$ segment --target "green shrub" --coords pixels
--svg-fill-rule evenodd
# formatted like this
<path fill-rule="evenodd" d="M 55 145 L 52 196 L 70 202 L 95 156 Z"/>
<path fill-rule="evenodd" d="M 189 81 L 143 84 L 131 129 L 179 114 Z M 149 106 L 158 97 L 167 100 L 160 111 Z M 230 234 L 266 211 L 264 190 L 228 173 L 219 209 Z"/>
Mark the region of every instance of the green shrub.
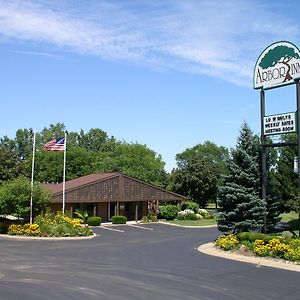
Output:
<path fill-rule="evenodd" d="M 239 241 L 246 241 L 255 242 L 255 240 L 261 240 L 266 243 L 267 243 L 271 240 L 275 238 L 273 237 L 275 236 L 266 234 L 254 232 L 241 232 L 237 234 L 237 237 Z M 275 237 L 278 238 L 281 240 L 283 240 L 282 237 Z"/>
<path fill-rule="evenodd" d="M 249 241 L 249 232 L 239 232 L 237 235 L 238 240 L 241 241 Z"/>
<path fill-rule="evenodd" d="M 192 201 L 186 201 L 181 204 L 181 209 L 182 211 L 186 209 L 190 209 L 194 211 L 196 213 L 198 213 L 199 209 L 199 205 L 196 203 Z"/>
<path fill-rule="evenodd" d="M 87 220 L 87 224 L 90 226 L 99 226 L 101 225 L 101 221 L 102 221 L 100 217 L 94 216 L 96 217 L 89 217 Z"/>
<path fill-rule="evenodd" d="M 174 205 L 166 205 L 164 206 L 160 206 L 159 218 L 169 220 L 173 220 L 177 217 L 178 211 L 178 207 Z"/>
<path fill-rule="evenodd" d="M 185 217 L 186 220 L 197 220 L 197 215 L 194 213 L 187 213 Z"/>
<path fill-rule="evenodd" d="M 0 234 L 6 234 L 8 230 L 9 224 L 8 222 L 2 221 L 4 222 L 0 222 Z"/>
<path fill-rule="evenodd" d="M 124 216 L 113 216 L 112 219 L 112 224 L 126 224 L 127 220 L 128 219 Z"/>

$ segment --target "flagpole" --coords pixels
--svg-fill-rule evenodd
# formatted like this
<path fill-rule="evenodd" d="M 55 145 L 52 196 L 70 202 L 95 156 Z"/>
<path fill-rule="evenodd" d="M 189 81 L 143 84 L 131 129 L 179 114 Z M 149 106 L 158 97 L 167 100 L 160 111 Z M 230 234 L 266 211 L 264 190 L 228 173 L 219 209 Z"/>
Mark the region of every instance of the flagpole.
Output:
<path fill-rule="evenodd" d="M 64 149 L 64 159 L 63 176 L 63 204 L 62 211 L 63 215 L 65 211 L 65 185 L 66 177 L 65 179 L 66 175 L 66 153 L 67 137 L 67 133 L 65 132 Z"/>
<path fill-rule="evenodd" d="M 31 189 L 30 206 L 30 224 L 32 224 L 33 214 L 33 197 L 34 179 L 34 172 L 35 154 L 36 136 L 36 132 L 34 132 L 33 139 L 33 145 L 32 164 L 31 181 Z"/>

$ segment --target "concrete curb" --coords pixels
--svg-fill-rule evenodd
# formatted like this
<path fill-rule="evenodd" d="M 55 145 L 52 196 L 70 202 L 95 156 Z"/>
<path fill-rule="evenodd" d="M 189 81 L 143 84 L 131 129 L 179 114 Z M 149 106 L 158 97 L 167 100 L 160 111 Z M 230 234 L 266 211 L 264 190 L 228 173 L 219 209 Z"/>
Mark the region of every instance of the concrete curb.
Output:
<path fill-rule="evenodd" d="M 28 241 L 35 240 L 60 241 L 64 241 L 69 240 L 67 241 L 74 240 L 88 240 L 93 238 L 96 237 L 96 234 L 94 234 L 90 236 L 69 237 L 44 237 L 26 236 L 17 236 L 2 234 L 0 234 L 0 238 L 8 240 L 13 240 Z"/>
<path fill-rule="evenodd" d="M 197 229 L 206 228 L 215 228 L 218 226 L 216 225 L 211 225 L 195 226 L 188 226 L 176 224 L 169 223 L 164 221 L 159 221 L 158 223 L 167 225 L 179 227 L 186 228 L 199 228 Z"/>
<path fill-rule="evenodd" d="M 282 269 L 291 271 L 300 272 L 300 266 L 290 262 L 287 262 L 270 258 L 265 258 L 253 256 L 247 256 L 236 253 L 233 253 L 228 251 L 224 251 L 215 247 L 213 243 L 208 243 L 202 245 L 198 247 L 198 251 L 205 254 L 219 257 L 246 263 L 254 264 L 258 266 L 263 266 Z"/>

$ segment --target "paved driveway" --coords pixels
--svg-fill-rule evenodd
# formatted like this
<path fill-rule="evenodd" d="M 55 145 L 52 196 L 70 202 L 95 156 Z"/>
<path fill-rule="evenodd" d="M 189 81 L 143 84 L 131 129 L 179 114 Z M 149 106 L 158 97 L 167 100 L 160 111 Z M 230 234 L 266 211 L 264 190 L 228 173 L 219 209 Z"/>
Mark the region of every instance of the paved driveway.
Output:
<path fill-rule="evenodd" d="M 113 231 L 100 228 L 94 229 L 98 236 L 92 240 L 70 241 L 46 241 L 42 240 L 18 241 L 0 239 L 0 300 L 20 299 L 25 300 L 40 300 L 45 299 L 58 300 L 62 299 L 81 300 L 97 299 L 112 300 L 154 300 L 161 300 L 218 299 L 222 300 L 231 299 L 280 299 L 284 300 L 293 299 L 299 299 L 300 291 L 300 273 L 263 267 L 231 261 L 199 253 L 196 249 L 199 245 L 211 241 L 219 234 L 215 228 L 205 229 L 192 229 L 173 227 L 161 224 L 142 225 L 147 229 L 132 226 L 110 227 L 120 231 Z"/>

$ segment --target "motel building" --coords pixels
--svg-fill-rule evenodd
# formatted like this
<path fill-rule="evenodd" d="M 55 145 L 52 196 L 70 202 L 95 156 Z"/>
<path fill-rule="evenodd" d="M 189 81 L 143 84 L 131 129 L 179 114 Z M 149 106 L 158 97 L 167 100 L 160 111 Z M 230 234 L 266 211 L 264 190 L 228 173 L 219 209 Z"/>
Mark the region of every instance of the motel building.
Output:
<path fill-rule="evenodd" d="M 139 220 L 148 213 L 157 211 L 159 202 L 181 202 L 188 199 L 184 196 L 171 192 L 164 189 L 129 176 L 119 173 L 95 173 L 65 182 L 65 210 L 72 213 L 77 209 L 82 209 L 87 210 L 90 216 L 100 216 L 103 222 L 111 221 L 112 216 L 117 215 L 121 215 L 126 216 L 129 221 Z M 52 201 L 50 205 L 52 212 L 62 211 L 63 184 L 48 183 L 42 185 L 51 192 L 52 197 Z"/>

